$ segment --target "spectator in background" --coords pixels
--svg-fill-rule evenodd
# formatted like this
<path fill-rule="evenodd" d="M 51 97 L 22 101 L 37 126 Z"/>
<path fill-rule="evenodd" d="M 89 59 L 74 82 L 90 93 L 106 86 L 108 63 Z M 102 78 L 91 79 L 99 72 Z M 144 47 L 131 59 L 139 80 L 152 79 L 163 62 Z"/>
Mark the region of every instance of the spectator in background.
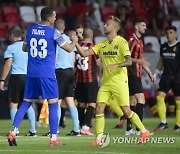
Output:
<path fill-rule="evenodd" d="M 165 30 L 166 28 L 169 24 L 169 22 L 163 11 L 162 11 L 160 8 L 155 16 L 153 16 L 152 20 L 151 24 L 152 22 L 152 32 L 153 32 L 152 34 L 156 36 L 157 36 L 158 39 L 160 44 L 161 44 L 161 40 L 160 39 L 162 35 L 165 35 Z"/>
<path fill-rule="evenodd" d="M 98 36 L 103 35 L 104 32 L 103 29 L 104 24 L 101 18 L 100 7 L 98 3 L 96 2 L 94 2 L 90 4 L 90 8 L 91 8 L 86 17 L 86 21 L 87 27 L 88 27 L 92 28 L 94 32 L 94 36 Z"/>
<path fill-rule="evenodd" d="M 144 47 L 144 52 L 149 53 L 155 53 L 155 52 L 152 48 L 152 43 L 149 42 L 145 44 Z"/>
<path fill-rule="evenodd" d="M 89 6 L 85 3 L 73 3 L 71 7 L 67 8 L 65 13 L 64 16 L 65 23 L 67 24 L 66 26 L 68 30 L 75 29 L 77 25 L 85 25 L 85 20 L 86 14 L 87 14 L 89 10 Z"/>
<path fill-rule="evenodd" d="M 1 77 L 0 84 L 0 90 L 4 90 L 4 82 L 6 79 L 11 69 L 11 73 L 8 85 L 8 98 L 10 110 L 10 115 L 12 123 L 13 123 L 17 111 L 18 105 L 19 107 L 23 100 L 24 89 L 27 71 L 28 55 L 28 54 L 22 51 L 22 47 L 23 43 L 22 38 L 22 31 L 20 27 L 16 26 L 11 29 L 10 34 L 10 39 L 12 42 L 12 44 L 8 46 L 4 54 L 5 63 Z M 29 120 L 30 126 L 29 133 L 25 135 L 27 136 L 37 136 L 35 126 L 35 114 L 34 110 L 31 105 L 30 107 L 27 111 L 27 115 Z M 20 134 L 17 128 L 16 135 Z"/>

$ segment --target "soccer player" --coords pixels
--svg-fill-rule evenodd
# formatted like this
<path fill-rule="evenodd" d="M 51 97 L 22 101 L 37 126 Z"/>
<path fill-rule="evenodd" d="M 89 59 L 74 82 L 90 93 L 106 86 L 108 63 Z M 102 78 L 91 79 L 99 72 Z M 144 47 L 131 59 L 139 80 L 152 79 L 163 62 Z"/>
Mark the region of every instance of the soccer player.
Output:
<path fill-rule="evenodd" d="M 154 77 L 151 72 L 149 68 L 149 62 L 148 62 L 144 59 L 143 58 L 143 53 L 144 47 L 143 42 L 141 38 L 144 33 L 145 35 L 146 25 L 145 20 L 140 18 L 136 18 L 134 22 L 134 32 L 130 38 L 128 42 L 131 54 L 132 62 L 132 66 L 128 67 L 128 78 L 129 84 L 130 102 L 131 110 L 136 112 L 138 115 L 141 121 L 143 120 L 143 111 L 145 103 L 145 99 L 144 95 L 143 90 L 141 79 L 142 75 L 142 69 L 144 69 L 150 78 L 153 83 L 154 81 Z M 131 120 L 127 120 L 127 128 L 125 134 L 126 135 L 128 135 L 133 134 L 132 125 L 130 121 Z M 138 128 L 136 128 L 136 134 L 139 135 L 140 133 Z"/>
<path fill-rule="evenodd" d="M 60 105 L 62 101 L 63 98 L 65 101 L 69 109 L 73 124 L 73 130 L 68 134 L 66 135 L 75 136 L 80 136 L 79 121 L 78 116 L 78 112 L 74 102 L 74 85 L 75 81 L 74 72 L 74 64 L 75 54 L 76 48 L 73 49 L 74 52 L 69 53 L 67 52 L 63 49 L 58 46 L 57 48 L 57 52 L 56 67 L 56 77 L 58 82 L 59 94 L 59 99 L 58 101 Z M 62 35 L 63 38 L 69 43 L 71 42 L 69 37 L 65 34 L 64 33 L 65 28 L 65 24 L 64 20 L 60 19 L 58 19 L 57 21 L 56 19 L 55 25 L 54 25 Z"/>
<path fill-rule="evenodd" d="M 94 110 L 96 106 L 96 100 L 98 88 L 98 82 L 97 78 L 99 75 L 98 73 L 100 69 L 100 59 L 98 56 L 94 55 L 86 57 L 81 57 L 79 53 L 77 53 L 75 57 L 76 63 L 75 62 L 76 70 L 76 88 L 75 90 L 76 98 L 78 102 L 78 110 L 80 123 L 81 129 L 81 134 L 86 135 L 93 135 L 90 130 L 91 122 L 92 119 L 94 115 Z M 93 30 L 89 28 L 84 28 L 83 35 L 83 39 L 80 43 L 80 46 L 85 50 L 86 50 L 94 46 L 93 41 Z M 86 113 L 85 111 L 86 108 Z"/>
<path fill-rule="evenodd" d="M 107 39 L 97 44 L 93 47 L 87 50 L 83 50 L 80 45 L 76 42 L 76 47 L 79 53 L 84 57 L 96 54 L 100 54 L 104 68 L 103 71 L 102 83 L 98 92 L 97 101 L 97 105 L 95 111 L 95 115 L 96 121 L 95 119 L 96 133 L 96 138 L 92 145 L 102 145 L 102 138 L 104 131 L 105 122 L 104 115 L 104 110 L 106 106 L 107 101 L 112 95 L 117 101 L 123 112 L 131 121 L 133 123 L 140 129 L 141 133 L 140 138 L 142 143 L 146 142 L 146 138 L 149 137 L 150 133 L 144 126 L 136 113 L 130 110 L 129 103 L 129 92 L 128 83 L 127 68 L 125 67 L 132 65 L 131 55 L 129 49 L 127 41 L 123 38 L 117 35 L 117 33 L 120 29 L 122 25 L 120 19 L 114 16 L 110 16 L 104 26 L 104 31 L 107 37 Z"/>
<path fill-rule="evenodd" d="M 44 7 L 41 11 L 41 24 L 35 24 L 29 27 L 26 34 L 25 40 L 22 47 L 23 51 L 28 51 L 28 64 L 26 81 L 25 86 L 24 99 L 22 104 L 18 110 L 15 117 L 12 128 L 9 133 L 7 139 L 8 137 L 9 146 L 17 146 L 15 135 L 16 131 L 20 124 L 25 114 L 28 109 L 32 104 L 33 99 L 36 99 L 42 96 L 42 99 L 48 99 L 49 112 L 50 136 L 49 145 L 52 146 L 58 145 L 62 145 L 61 141 L 57 139 L 58 117 L 58 88 L 57 81 L 55 75 L 55 70 L 56 48 L 57 44 L 67 51 L 71 52 L 73 50 L 78 39 L 77 37 L 74 37 L 70 45 L 65 41 L 61 35 L 56 29 L 52 27 L 56 18 L 56 12 L 52 8 L 48 7 Z"/>
<path fill-rule="evenodd" d="M 77 26 L 75 30 L 77 35 L 78 39 L 79 42 L 83 40 L 83 33 L 84 29 L 82 25 L 78 25 L 80 26 Z"/>
<path fill-rule="evenodd" d="M 22 38 L 22 31 L 20 27 L 18 26 L 14 26 L 10 31 L 10 35 L 9 37 L 12 42 L 12 44 L 8 46 L 4 54 L 5 63 L 2 74 L 0 82 L 0 89 L 4 91 L 4 82 L 6 79 L 11 69 L 11 73 L 8 85 L 8 98 L 10 110 L 10 114 L 11 120 L 13 123 L 17 110 L 18 106 L 22 103 L 23 99 L 24 90 L 27 71 L 28 54 L 22 51 L 22 47 L 23 43 Z M 34 110 L 31 105 L 30 107 L 27 111 L 27 115 L 29 120 L 30 126 L 29 133 L 25 135 L 28 136 L 37 136 L 35 126 L 35 114 Z M 18 136 L 19 132 L 17 129 L 16 136 L 17 134 Z"/>
<path fill-rule="evenodd" d="M 173 130 L 176 131 L 180 131 L 180 42 L 177 41 L 177 34 L 176 30 L 177 30 L 175 26 L 170 26 L 166 28 L 166 35 L 168 42 L 161 45 L 160 50 L 160 57 L 159 61 L 157 65 L 157 68 L 155 72 L 155 76 L 156 78 L 163 68 L 163 72 L 159 83 L 159 86 L 157 94 L 157 103 L 158 113 L 161 121 L 159 125 L 153 130 L 157 131 L 160 131 L 165 129 L 169 127 L 168 126 L 166 119 L 166 110 L 165 99 L 166 95 L 171 88 L 173 92 L 175 97 L 176 107 L 176 123 Z"/>

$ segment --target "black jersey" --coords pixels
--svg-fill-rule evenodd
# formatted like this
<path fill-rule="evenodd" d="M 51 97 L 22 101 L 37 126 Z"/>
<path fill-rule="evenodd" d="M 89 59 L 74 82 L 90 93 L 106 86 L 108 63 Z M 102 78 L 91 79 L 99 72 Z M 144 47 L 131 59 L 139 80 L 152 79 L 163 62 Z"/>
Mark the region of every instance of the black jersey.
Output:
<path fill-rule="evenodd" d="M 175 78 L 176 80 L 176 81 L 180 82 L 180 42 L 177 42 L 177 43 L 173 45 L 168 45 L 170 44 L 166 43 L 162 45 L 161 46 L 160 51 L 160 55 L 163 59 L 164 70 L 163 71 L 163 76 L 165 76 L 169 78 Z"/>

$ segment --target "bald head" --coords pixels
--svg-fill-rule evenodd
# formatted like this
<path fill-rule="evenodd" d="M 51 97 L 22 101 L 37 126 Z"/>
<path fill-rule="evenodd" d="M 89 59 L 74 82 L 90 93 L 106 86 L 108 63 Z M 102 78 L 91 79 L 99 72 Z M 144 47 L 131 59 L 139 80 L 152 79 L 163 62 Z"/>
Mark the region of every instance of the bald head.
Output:
<path fill-rule="evenodd" d="M 83 34 L 83 38 L 86 39 L 92 39 L 93 37 L 93 30 L 90 28 L 84 28 Z"/>
<path fill-rule="evenodd" d="M 54 27 L 60 31 L 64 31 L 65 29 L 65 21 L 62 19 L 57 19 L 54 24 Z"/>

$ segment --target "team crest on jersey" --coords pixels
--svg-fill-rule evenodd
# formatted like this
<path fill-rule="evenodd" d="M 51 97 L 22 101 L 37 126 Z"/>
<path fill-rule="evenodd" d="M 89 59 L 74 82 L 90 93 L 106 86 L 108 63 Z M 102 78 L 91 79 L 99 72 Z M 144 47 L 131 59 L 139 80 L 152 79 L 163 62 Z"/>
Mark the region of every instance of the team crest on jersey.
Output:
<path fill-rule="evenodd" d="M 119 48 L 117 44 L 116 46 L 115 44 L 114 49 L 118 49 Z"/>
<path fill-rule="evenodd" d="M 174 47 L 173 50 L 175 53 L 177 49 L 177 47 Z"/>

